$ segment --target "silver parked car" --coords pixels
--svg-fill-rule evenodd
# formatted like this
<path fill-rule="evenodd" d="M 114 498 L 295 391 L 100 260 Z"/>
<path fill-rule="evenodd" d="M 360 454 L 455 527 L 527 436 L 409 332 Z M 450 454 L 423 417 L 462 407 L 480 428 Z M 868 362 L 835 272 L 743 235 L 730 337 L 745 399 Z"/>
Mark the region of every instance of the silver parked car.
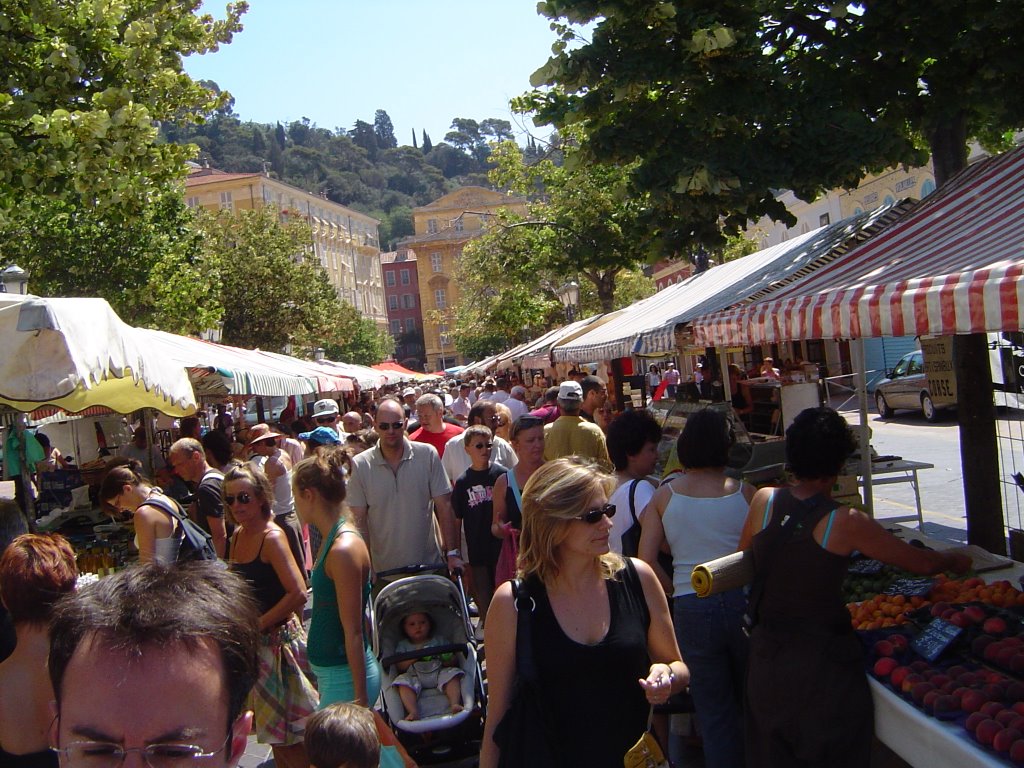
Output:
<path fill-rule="evenodd" d="M 889 375 L 876 385 L 875 397 L 878 414 L 883 418 L 890 418 L 896 410 L 906 409 L 922 411 L 926 420 L 930 422 L 937 422 L 941 417 L 942 407 L 935 404 L 931 394 L 928 390 L 928 384 L 923 365 L 923 354 L 919 349 L 902 357 Z"/>

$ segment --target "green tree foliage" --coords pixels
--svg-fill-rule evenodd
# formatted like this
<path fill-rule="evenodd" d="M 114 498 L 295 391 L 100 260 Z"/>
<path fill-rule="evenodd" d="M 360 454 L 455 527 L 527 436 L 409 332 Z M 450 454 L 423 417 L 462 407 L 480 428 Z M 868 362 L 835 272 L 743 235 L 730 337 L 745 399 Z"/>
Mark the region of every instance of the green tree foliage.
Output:
<path fill-rule="evenodd" d="M 377 136 L 374 130 L 374 126 L 362 120 L 357 120 L 353 128 L 350 132 L 350 136 L 355 144 L 365 150 L 368 156 L 372 159 L 376 157 L 379 146 Z"/>
<path fill-rule="evenodd" d="M 1024 68 L 1017 46 L 1024 33 L 1021 3 L 972 0 L 935 6 L 902 0 L 854 5 L 775 0 L 754 4 L 742 0 L 638 3 L 552 0 L 537 7 L 554 21 L 561 34 L 551 59 L 533 75 L 533 84 L 552 87 L 532 94 L 519 104 L 536 109 L 538 122 L 583 126 L 583 159 L 636 164 L 631 175 L 634 189 L 652 194 L 650 224 L 677 250 L 693 240 L 720 243 L 721 218 L 732 233 L 764 214 L 792 222 L 772 192 L 788 188 L 807 201 L 826 189 L 855 185 L 866 173 L 903 163 L 922 164 L 930 148 L 939 183 L 964 165 L 969 136 L 997 144 L 1006 131 L 1024 125 L 1024 92 L 1018 87 Z M 589 41 L 580 42 L 574 26 L 595 23 Z"/>
<path fill-rule="evenodd" d="M 214 50 L 241 28 L 240 18 L 248 6 L 245 2 L 229 2 L 224 20 L 197 14 L 201 0 L 125 0 L 103 3 L 32 2 L 9 0 L 0 13 L 0 61 L 4 62 L 0 93 L 0 216 L 19 216 L 60 199 L 76 206 L 108 207 L 124 216 L 136 216 L 184 173 L 184 163 L 194 152 L 188 147 L 157 143 L 157 121 L 198 122 L 227 102 L 227 95 L 214 93 L 183 73 L 182 57 Z"/>
<path fill-rule="evenodd" d="M 424 128 L 423 132 L 422 147 L 422 151 L 424 155 L 429 153 L 433 147 L 431 139 Z"/>
<path fill-rule="evenodd" d="M 396 148 L 398 144 L 394 131 L 394 126 L 387 112 L 381 108 L 375 111 L 374 126 L 374 131 L 377 141 L 377 145 L 381 148 Z"/>
<path fill-rule="evenodd" d="M 581 315 L 611 311 L 654 292 L 652 281 L 641 274 L 641 266 L 649 253 L 649 242 L 637 221 L 644 201 L 624 195 L 629 169 L 578 164 L 575 145 L 565 146 L 565 165 L 556 164 L 561 152 L 528 166 L 523 160 L 523 151 L 510 141 L 495 146 L 490 159 L 497 165 L 490 175 L 491 182 L 520 196 L 532 198 L 523 217 L 504 212 L 486 234 L 465 246 L 455 277 L 460 287 L 460 300 L 453 317 L 453 336 L 459 352 L 474 359 L 520 342 L 524 333 L 534 334 L 564 321 L 564 312 L 556 290 L 571 278 L 581 283 Z M 616 293 L 626 285 L 624 296 Z"/>
<path fill-rule="evenodd" d="M 215 213 L 200 211 L 197 218 L 202 236 L 204 265 L 219 294 L 224 342 L 236 346 L 277 351 L 290 343 L 300 349 L 341 343 L 354 328 L 352 318 L 359 313 L 338 299 L 326 273 L 312 254 L 308 224 L 297 220 L 280 221 L 276 207 L 268 206 L 257 209 Z"/>
<path fill-rule="evenodd" d="M 363 365 L 370 365 L 381 362 L 394 352 L 395 340 L 385 331 L 381 329 L 370 319 L 359 315 L 350 305 L 345 304 L 346 309 L 340 323 L 345 329 L 344 340 L 327 344 L 324 348 L 328 359 Z"/>

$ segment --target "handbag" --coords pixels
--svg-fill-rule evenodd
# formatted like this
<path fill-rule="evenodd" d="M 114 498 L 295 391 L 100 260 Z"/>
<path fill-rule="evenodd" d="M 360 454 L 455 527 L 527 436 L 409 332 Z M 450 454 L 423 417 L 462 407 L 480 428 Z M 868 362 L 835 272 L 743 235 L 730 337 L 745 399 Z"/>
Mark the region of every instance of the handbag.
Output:
<path fill-rule="evenodd" d="M 646 729 L 638 741 L 624 755 L 624 768 L 671 768 L 670 764 L 657 741 L 650 732 L 653 715 L 653 706 L 650 711 Z"/>
<path fill-rule="evenodd" d="M 517 565 L 519 530 L 510 527 L 507 538 L 503 538 L 495 570 L 495 587 L 507 581 L 515 579 Z"/>
<path fill-rule="evenodd" d="M 642 532 L 642 526 L 636 515 L 635 502 L 635 492 L 640 479 L 633 479 L 630 484 L 628 493 L 629 503 L 629 512 L 633 523 L 621 536 L 621 550 L 623 555 L 629 557 L 638 557 L 639 545 Z M 659 550 L 657 558 L 659 566 L 663 569 L 671 581 L 673 575 L 673 559 L 671 554 Z"/>
<path fill-rule="evenodd" d="M 560 768 L 568 763 L 558 758 L 555 738 L 550 731 L 552 720 L 546 715 L 533 655 L 531 622 L 530 617 L 536 605 L 523 580 L 512 579 L 512 589 L 517 615 L 517 628 L 515 652 L 516 668 L 509 708 L 496 727 L 493 739 L 500 749 L 499 768 Z"/>

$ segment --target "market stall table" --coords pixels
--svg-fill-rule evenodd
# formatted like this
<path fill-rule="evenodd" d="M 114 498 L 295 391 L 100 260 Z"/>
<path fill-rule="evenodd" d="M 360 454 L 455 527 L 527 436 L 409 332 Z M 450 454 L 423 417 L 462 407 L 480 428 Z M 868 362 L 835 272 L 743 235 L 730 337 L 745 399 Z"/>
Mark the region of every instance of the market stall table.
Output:
<path fill-rule="evenodd" d="M 910 704 L 880 682 L 868 675 L 875 708 L 875 730 L 877 738 L 912 766 L 923 768 L 964 768 L 968 766 L 997 766 L 1004 768 L 1010 763 L 980 748 L 960 725 L 934 719 Z M 886 526 L 896 536 L 907 541 L 916 540 L 936 550 L 955 548 L 956 544 L 934 540 L 909 527 L 898 525 Z M 979 575 L 987 581 L 1008 580 L 1015 584 L 1024 573 L 1024 563 L 1009 561 L 1011 566 Z"/>
<path fill-rule="evenodd" d="M 878 461 L 872 462 L 871 473 L 871 487 L 894 484 L 909 483 L 914 491 L 916 507 L 916 515 L 899 515 L 876 519 L 883 523 L 896 523 L 916 520 L 919 530 L 923 530 L 924 523 L 918 474 L 919 470 L 934 468 L 934 464 L 901 459 L 896 459 L 889 461 Z M 862 475 L 857 478 L 859 486 L 864 487 L 865 479 Z M 882 475 L 895 475 L 891 477 L 878 477 Z"/>

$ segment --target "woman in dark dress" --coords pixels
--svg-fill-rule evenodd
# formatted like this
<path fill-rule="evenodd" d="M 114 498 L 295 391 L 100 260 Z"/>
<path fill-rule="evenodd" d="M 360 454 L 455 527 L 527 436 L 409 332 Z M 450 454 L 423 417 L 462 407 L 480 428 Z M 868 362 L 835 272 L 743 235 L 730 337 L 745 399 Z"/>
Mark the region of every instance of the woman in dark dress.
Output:
<path fill-rule="evenodd" d="M 896 538 L 864 513 L 834 502 L 829 496 L 835 480 L 857 443 L 843 416 L 823 406 L 802 411 L 786 431 L 786 458 L 795 480 L 789 488 L 764 488 L 754 495 L 738 548 L 752 548 L 756 575 L 748 609 L 755 622 L 751 637 L 746 696 L 746 754 L 748 767 L 853 768 L 870 764 L 874 709 L 863 665 L 861 644 L 854 632 L 840 591 L 853 550 L 916 574 L 932 574 L 947 570 L 963 572 L 971 565 L 968 557 L 916 548 Z"/>
<path fill-rule="evenodd" d="M 563 458 L 542 465 L 523 488 L 523 526 L 518 563 L 520 580 L 519 611 L 528 611 L 532 655 L 537 681 L 530 694 L 544 715 L 544 726 L 558 738 L 549 743 L 552 763 L 593 768 L 621 768 L 624 755 L 645 730 L 650 707 L 687 687 L 690 673 L 680 659 L 665 595 L 651 569 L 642 561 L 623 558 L 609 551 L 608 543 L 615 509 L 607 503 L 615 479 L 587 459 Z M 510 706 L 517 669 L 517 609 L 511 582 L 498 588 L 487 616 L 489 707 L 480 761 L 481 768 L 496 768 L 501 758 L 501 722 Z M 542 765 L 535 754 L 522 759 L 523 766 Z"/>

